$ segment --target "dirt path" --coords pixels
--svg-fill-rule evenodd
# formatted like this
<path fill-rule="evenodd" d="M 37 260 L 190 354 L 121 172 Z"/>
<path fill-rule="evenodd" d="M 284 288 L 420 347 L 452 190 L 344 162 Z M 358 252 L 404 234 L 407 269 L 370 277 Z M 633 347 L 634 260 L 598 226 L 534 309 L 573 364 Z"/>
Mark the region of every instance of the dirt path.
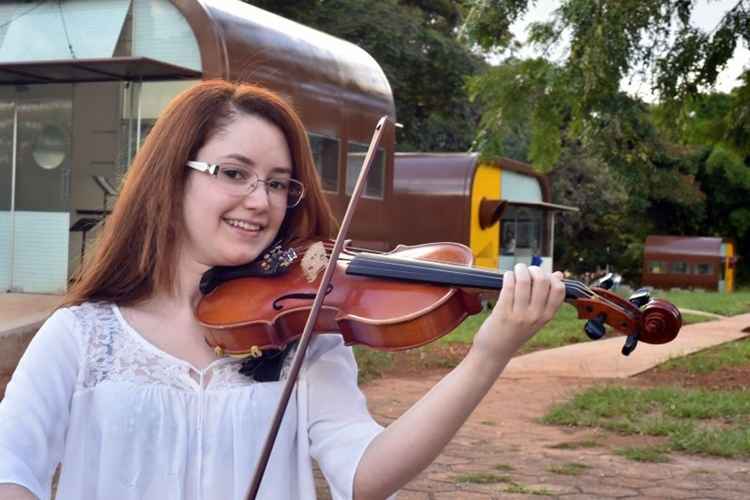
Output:
<path fill-rule="evenodd" d="M 609 382 L 601 380 L 541 376 L 501 377 L 479 407 L 436 461 L 398 495 L 401 500 L 479 499 L 544 497 L 570 500 L 624 498 L 655 499 L 741 499 L 750 496 L 750 462 L 673 454 L 670 464 L 655 464 L 634 462 L 618 456 L 612 451 L 617 447 L 652 443 L 652 438 L 625 438 L 588 429 L 578 430 L 542 425 L 536 421 L 552 405 L 589 386 Z M 401 414 L 435 384 L 446 371 L 433 370 L 428 374 L 382 378 L 364 386 L 371 412 L 380 423 L 387 424 Z M 492 483 L 461 482 L 461 476 L 481 479 L 480 473 Z"/>
<path fill-rule="evenodd" d="M 724 319 L 685 326 L 675 341 L 658 346 L 640 345 L 634 355 L 626 358 L 619 354 L 622 338 L 566 346 L 514 358 L 478 408 L 434 463 L 401 491 L 400 500 L 556 498 L 570 500 L 637 498 L 645 500 L 675 500 L 679 499 L 722 500 L 750 498 L 750 462 L 670 453 L 670 462 L 657 464 L 632 461 L 615 454 L 617 448 L 660 444 L 659 438 L 618 435 L 593 429 L 576 429 L 542 425 L 538 421 L 553 405 L 592 385 L 613 383 L 640 386 L 677 384 L 687 387 L 746 390 L 750 379 L 750 366 L 728 367 L 717 372 L 698 376 L 676 371 L 658 372 L 650 369 L 666 360 L 747 336 L 750 313 Z M 433 354 L 438 360 L 456 364 L 466 351 L 455 346 L 416 355 L 407 350 L 385 376 L 363 386 L 371 413 L 385 426 L 401 415 L 445 375 L 450 368 L 430 368 Z M 321 480 L 320 499 L 328 498 Z"/>

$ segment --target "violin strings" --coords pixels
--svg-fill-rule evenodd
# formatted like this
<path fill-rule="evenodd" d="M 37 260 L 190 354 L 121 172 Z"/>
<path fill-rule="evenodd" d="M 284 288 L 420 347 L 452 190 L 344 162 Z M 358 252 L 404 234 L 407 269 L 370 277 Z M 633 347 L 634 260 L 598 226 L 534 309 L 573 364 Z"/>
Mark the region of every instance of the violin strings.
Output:
<path fill-rule="evenodd" d="M 496 278 L 502 280 L 502 274 L 488 269 L 477 268 L 461 266 L 456 264 L 432 260 L 413 260 L 390 256 L 385 252 L 355 247 L 346 247 L 345 250 L 362 253 L 373 253 L 392 260 L 396 263 L 404 265 L 414 265 L 418 270 L 421 264 L 438 266 L 443 270 L 464 275 L 468 278 L 475 277 Z M 580 281 L 567 279 L 563 279 L 566 289 L 579 295 L 584 297 L 591 298 L 597 295 L 596 293 Z M 300 255 L 304 253 L 313 243 L 308 243 L 292 248 Z M 333 249 L 334 242 L 330 240 L 319 240 L 323 243 L 325 251 L 329 252 Z M 339 260 L 350 261 L 354 258 L 346 254 L 341 254 Z"/>

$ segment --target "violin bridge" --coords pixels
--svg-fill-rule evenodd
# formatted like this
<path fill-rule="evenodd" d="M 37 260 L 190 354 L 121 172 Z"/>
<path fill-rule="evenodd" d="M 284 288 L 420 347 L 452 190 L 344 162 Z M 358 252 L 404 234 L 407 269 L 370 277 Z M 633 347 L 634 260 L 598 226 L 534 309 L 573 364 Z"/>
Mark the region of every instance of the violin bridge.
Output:
<path fill-rule="evenodd" d="M 327 267 L 329 261 L 324 244 L 320 241 L 311 245 L 307 250 L 300 264 L 306 279 L 309 283 L 313 283 L 317 278 L 321 271 Z"/>

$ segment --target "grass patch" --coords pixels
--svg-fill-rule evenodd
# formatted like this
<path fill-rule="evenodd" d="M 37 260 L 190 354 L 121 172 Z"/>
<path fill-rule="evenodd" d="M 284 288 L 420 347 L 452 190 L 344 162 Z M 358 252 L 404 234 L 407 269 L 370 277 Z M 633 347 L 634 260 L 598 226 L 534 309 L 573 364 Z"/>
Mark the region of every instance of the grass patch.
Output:
<path fill-rule="evenodd" d="M 507 493 L 515 493 L 531 495 L 553 496 L 549 490 L 542 488 L 536 488 L 527 486 L 514 482 L 510 476 L 506 475 L 501 475 L 493 473 L 467 473 L 455 477 L 454 480 L 457 484 L 493 484 L 504 483 L 508 485 L 503 491 Z M 501 465 L 495 467 L 505 467 L 511 468 L 513 467 Z"/>
<path fill-rule="evenodd" d="M 687 356 L 673 359 L 659 366 L 657 370 L 662 371 L 678 369 L 686 371 L 693 374 L 706 374 L 730 367 L 747 365 L 750 364 L 750 339 L 742 339 L 737 341 L 727 343 Z"/>
<path fill-rule="evenodd" d="M 530 495 L 549 496 L 553 496 L 553 493 L 548 490 L 544 488 L 535 488 L 515 483 L 511 483 L 503 492 L 510 493 L 523 494 Z"/>
<path fill-rule="evenodd" d="M 561 475 L 576 476 L 582 474 L 585 470 L 590 468 L 590 466 L 585 464 L 579 463 L 570 462 L 568 463 L 560 464 L 556 464 L 548 467 L 547 470 L 550 472 Z"/>
<path fill-rule="evenodd" d="M 714 391 L 681 389 L 669 387 L 648 389 L 634 389 L 613 386 L 589 389 L 577 395 L 571 400 L 555 407 L 541 420 L 548 424 L 602 428 L 626 435 L 642 435 L 666 437 L 665 451 L 682 451 L 687 453 L 746 459 L 750 457 L 750 391 Z"/>
<path fill-rule="evenodd" d="M 554 449 L 571 450 L 600 447 L 603 445 L 598 442 L 591 440 L 585 440 L 581 441 L 561 443 L 548 446 L 548 448 Z"/>
<path fill-rule="evenodd" d="M 509 476 L 492 473 L 467 473 L 455 477 L 454 480 L 457 483 L 485 484 L 504 483 L 512 482 L 512 480 Z"/>
<path fill-rule="evenodd" d="M 535 350 L 558 347 L 573 343 L 584 342 L 589 340 L 583 330 L 584 322 L 578 319 L 576 309 L 566 304 L 558 312 L 552 320 L 521 348 L 520 353 L 530 352 Z M 446 343 L 461 343 L 470 344 L 476 332 L 489 314 L 488 310 L 470 317 L 452 332 L 444 337 L 440 341 Z"/>
<path fill-rule="evenodd" d="M 750 289 L 744 288 L 729 294 L 715 292 L 699 291 L 670 291 L 654 290 L 651 296 L 662 298 L 674 304 L 679 308 L 684 308 L 697 310 L 727 316 L 735 315 L 750 312 Z"/>
<path fill-rule="evenodd" d="M 449 334 L 441 338 L 438 342 L 447 343 L 456 343 L 471 344 L 474 336 L 479 328 L 489 315 L 489 311 L 485 309 L 480 313 L 470 316 Z"/>
<path fill-rule="evenodd" d="M 384 371 L 392 366 L 393 362 L 393 357 L 391 353 L 362 347 L 355 346 L 353 349 L 358 367 L 358 383 L 363 384 L 375 379 L 381 377 Z"/>
<path fill-rule="evenodd" d="M 497 470 L 502 471 L 509 472 L 514 470 L 514 467 L 508 464 L 498 464 L 494 467 L 496 471 Z"/>
<path fill-rule="evenodd" d="M 654 463 L 664 463 L 669 462 L 668 449 L 664 447 L 656 446 L 649 447 L 629 447 L 616 449 L 615 452 L 619 455 L 634 461 Z"/>
<path fill-rule="evenodd" d="M 716 319 L 711 317 L 703 315 L 699 315 L 688 313 L 681 313 L 682 319 L 682 325 L 694 324 L 704 322 L 710 321 L 714 321 Z"/>

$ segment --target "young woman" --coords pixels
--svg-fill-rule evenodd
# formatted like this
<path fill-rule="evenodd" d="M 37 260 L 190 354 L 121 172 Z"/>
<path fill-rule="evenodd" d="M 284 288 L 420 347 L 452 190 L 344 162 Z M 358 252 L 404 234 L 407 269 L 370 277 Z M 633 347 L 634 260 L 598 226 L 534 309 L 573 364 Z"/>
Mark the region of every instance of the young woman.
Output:
<path fill-rule="evenodd" d="M 240 499 L 246 491 L 282 387 L 282 381 L 261 382 L 238 372 L 242 361 L 220 357 L 205 343 L 203 328 L 194 316 L 202 273 L 214 266 L 240 265 L 253 260 L 275 240 L 290 242 L 331 235 L 332 220 L 319 185 L 303 125 L 288 105 L 271 92 L 252 86 L 209 80 L 182 93 L 164 111 L 131 166 L 92 259 L 64 302 L 37 333 L 16 369 L 0 407 L 0 489 L 0 498 L 49 498 L 52 477 L 58 463 L 62 463 L 57 499 Z M 263 499 L 299 499 L 315 497 L 311 460 L 317 460 L 336 499 L 382 499 L 392 494 L 432 462 L 485 395 L 518 347 L 553 317 L 564 298 L 560 273 L 548 274 L 536 267 L 519 266 L 504 276 L 505 284 L 495 308 L 477 334 L 466 358 L 410 410 L 384 430 L 370 416 L 356 382 L 357 369 L 351 350 L 335 335 L 319 335 L 313 340 L 258 494 Z"/>

